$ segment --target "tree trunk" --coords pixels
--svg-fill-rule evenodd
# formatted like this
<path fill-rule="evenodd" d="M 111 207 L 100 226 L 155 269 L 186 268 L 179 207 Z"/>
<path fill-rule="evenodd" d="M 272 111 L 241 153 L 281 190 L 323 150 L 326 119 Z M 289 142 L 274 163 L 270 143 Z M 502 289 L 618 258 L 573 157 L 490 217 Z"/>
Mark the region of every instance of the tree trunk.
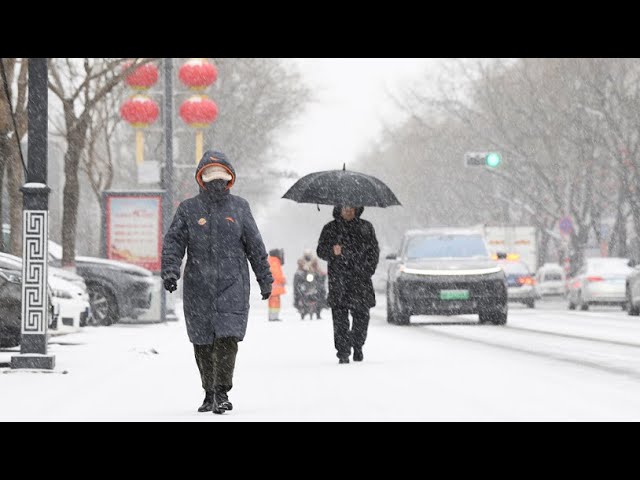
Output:
<path fill-rule="evenodd" d="M 7 159 L 7 186 L 9 198 L 9 217 L 11 229 L 10 238 L 11 247 L 10 252 L 14 255 L 22 257 L 22 226 L 23 204 L 23 195 L 20 189 L 24 183 L 24 179 L 23 168 L 15 138 L 13 143 L 9 145 L 10 154 Z"/>
<path fill-rule="evenodd" d="M 79 196 L 79 182 L 78 173 L 80 160 L 82 152 L 85 146 L 87 126 L 86 122 L 78 124 L 73 134 L 67 134 L 68 142 L 68 146 L 65 155 L 65 184 L 63 194 L 63 207 L 62 238 L 63 254 L 62 263 L 63 267 L 75 267 L 77 219 Z"/>
<path fill-rule="evenodd" d="M 0 136 L 0 224 L 4 223 L 3 222 L 3 205 L 4 181 L 7 159 L 8 152 L 6 146 L 6 141 L 10 139 L 5 136 Z M 5 252 L 9 251 L 9 246 L 4 244 L 4 236 L 3 232 L 0 236 L 0 251 Z"/>

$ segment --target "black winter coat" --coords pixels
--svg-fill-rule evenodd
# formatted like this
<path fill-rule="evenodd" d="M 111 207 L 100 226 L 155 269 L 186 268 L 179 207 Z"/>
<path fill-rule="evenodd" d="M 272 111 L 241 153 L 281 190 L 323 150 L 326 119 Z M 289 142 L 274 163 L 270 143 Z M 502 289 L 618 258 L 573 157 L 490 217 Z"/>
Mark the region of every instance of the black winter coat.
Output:
<path fill-rule="evenodd" d="M 371 278 L 374 274 L 379 261 L 379 248 L 373 225 L 369 222 L 360 218 L 365 208 L 359 207 L 356 212 L 356 218 L 348 222 L 341 218 L 340 209 L 336 207 L 333 213 L 335 220 L 325 225 L 322 231 L 317 249 L 317 256 L 328 262 L 328 271 L 329 285 L 328 304 L 333 308 L 370 309 L 376 305 L 375 294 Z M 336 257 L 333 252 L 333 245 L 342 245 L 342 255 Z"/>
<path fill-rule="evenodd" d="M 230 194 L 229 190 L 236 178 L 234 169 L 224 155 L 218 152 L 207 151 L 197 167 L 196 178 L 201 187 L 200 194 L 181 203 L 176 212 L 172 224 L 164 238 L 162 257 L 162 278 L 173 277 L 179 280 L 182 261 L 186 251 L 187 259 L 184 275 L 184 309 L 189 339 L 195 345 L 210 345 L 217 337 L 235 337 L 241 340 L 245 337 L 249 311 L 250 281 L 247 259 L 250 263 L 262 292 L 270 292 L 273 281 L 265 247 L 247 201 L 240 197 Z M 226 191 L 215 196 L 204 190 L 201 178 L 203 168 L 213 163 L 220 164 L 227 168 L 233 177 Z"/>

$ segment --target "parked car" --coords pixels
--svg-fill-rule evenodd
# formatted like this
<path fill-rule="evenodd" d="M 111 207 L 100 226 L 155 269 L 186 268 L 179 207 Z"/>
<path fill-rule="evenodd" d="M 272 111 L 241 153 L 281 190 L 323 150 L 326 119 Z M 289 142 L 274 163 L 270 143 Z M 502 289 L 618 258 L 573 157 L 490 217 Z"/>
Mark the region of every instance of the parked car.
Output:
<path fill-rule="evenodd" d="M 19 345 L 21 336 L 21 272 L 13 270 L 0 269 L 0 348 L 11 348 Z"/>
<path fill-rule="evenodd" d="M 49 281 L 49 286 L 53 302 L 56 306 L 57 313 L 55 323 L 51 328 L 58 333 L 71 333 L 77 331 L 82 327 L 93 321 L 88 293 L 73 284 L 55 276 L 50 276 Z"/>
<path fill-rule="evenodd" d="M 520 261 L 500 260 L 499 262 L 505 272 L 508 286 L 508 302 L 522 303 L 529 308 L 535 308 L 535 302 L 539 297 L 536 288 L 536 282 L 526 264 Z"/>
<path fill-rule="evenodd" d="M 627 277 L 625 286 L 626 302 L 626 307 L 629 315 L 634 316 L 640 316 L 640 264 L 638 264 L 634 261 L 630 261 L 628 264 L 632 270 Z"/>
<path fill-rule="evenodd" d="M 508 314 L 506 277 L 501 267 L 491 258 L 482 234 L 472 229 L 440 229 L 414 230 L 404 233 L 399 253 L 390 255 L 387 282 L 387 322 L 401 325 L 409 323 L 411 315 L 445 315 L 478 314 L 480 323 L 506 324 Z"/>
<path fill-rule="evenodd" d="M 22 295 L 22 286 L 21 271 L 4 269 L 0 268 L 0 348 L 11 348 L 20 345 L 21 337 Z M 52 300 L 51 294 L 48 297 L 48 327 L 52 326 L 57 316 L 57 311 Z"/>
<path fill-rule="evenodd" d="M 592 258 L 586 259 L 583 265 L 569 282 L 568 297 L 568 307 L 571 311 L 578 308 L 584 311 L 588 310 L 591 305 L 613 305 L 627 308 L 627 278 L 634 273 L 634 269 L 629 266 L 629 259 L 613 257 L 607 258 Z"/>
<path fill-rule="evenodd" d="M 49 266 L 48 271 L 50 293 L 56 310 L 60 315 L 60 321 L 56 318 L 54 322 L 53 329 L 61 332 L 85 326 L 93 320 L 86 285 L 82 277 L 69 271 Z M 5 253 L 0 253 L 0 268 L 8 269 L 22 272 L 22 258 Z"/>
<path fill-rule="evenodd" d="M 97 324 L 106 326 L 111 325 L 123 317 L 136 318 L 151 308 L 152 289 L 155 284 L 153 275 L 149 270 L 130 264 L 101 258 L 76 256 L 76 271 L 85 281 L 89 294 L 92 314 Z M 57 267 L 62 267 L 62 246 L 52 241 L 48 241 L 50 264 Z M 6 240 L 10 231 L 9 226 L 5 224 L 2 229 Z"/>
<path fill-rule="evenodd" d="M 560 265 L 550 263 L 544 265 L 538 269 L 536 276 L 536 286 L 538 293 L 541 297 L 550 296 L 566 296 L 566 275 L 564 270 Z"/>

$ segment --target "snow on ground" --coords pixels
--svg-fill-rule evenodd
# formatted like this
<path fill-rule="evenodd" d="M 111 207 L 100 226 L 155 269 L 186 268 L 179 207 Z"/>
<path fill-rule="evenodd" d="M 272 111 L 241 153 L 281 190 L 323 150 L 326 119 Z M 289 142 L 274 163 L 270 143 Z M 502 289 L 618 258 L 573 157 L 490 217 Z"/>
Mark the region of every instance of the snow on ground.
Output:
<path fill-rule="evenodd" d="M 281 323 L 267 323 L 267 304 L 254 298 L 247 337 L 240 345 L 233 390 L 229 393 L 235 409 L 223 416 L 196 412 L 203 395 L 196 366 L 183 322 L 87 328 L 81 333 L 54 338 L 50 351 L 56 355 L 56 370 L 52 373 L 16 371 L 0 367 L 0 421 L 206 421 L 210 422 L 255 421 L 640 421 L 640 381 L 630 376 L 543 356 L 533 355 L 439 334 L 439 330 L 453 329 L 487 333 L 491 330 L 472 325 L 435 327 L 425 326 L 397 327 L 385 323 L 383 302 L 377 307 L 371 322 L 364 362 L 338 365 L 334 350 L 330 312 L 325 311 L 323 320 L 301 321 L 285 295 Z M 519 325 L 536 316 L 515 307 L 510 318 Z M 615 322 L 626 322 L 623 312 L 579 312 L 583 315 L 612 316 Z M 548 310 L 543 313 L 566 320 L 565 311 Z M 10 353 L 0 351 L 0 364 L 10 358 Z"/>

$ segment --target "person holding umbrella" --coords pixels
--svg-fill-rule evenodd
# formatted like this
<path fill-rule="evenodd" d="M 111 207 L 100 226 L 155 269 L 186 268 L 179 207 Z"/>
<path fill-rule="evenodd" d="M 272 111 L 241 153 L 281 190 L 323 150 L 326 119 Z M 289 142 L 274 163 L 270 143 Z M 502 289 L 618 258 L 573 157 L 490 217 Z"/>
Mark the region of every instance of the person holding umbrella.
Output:
<path fill-rule="evenodd" d="M 369 311 L 376 303 L 372 279 L 379 261 L 379 247 L 374 228 L 370 222 L 361 219 L 364 208 L 369 206 L 384 208 L 401 205 L 394 193 L 379 179 L 363 173 L 346 170 L 346 164 L 342 170 L 332 170 L 312 173 L 298 180 L 282 197 L 300 203 L 318 204 L 334 206 L 333 212 L 334 220 L 323 227 L 317 248 L 317 256 L 328 262 L 329 292 L 327 302 L 332 309 L 334 332 L 334 342 L 340 364 L 347 364 L 353 347 L 353 361 L 363 361 L 363 349 L 367 336 L 370 315 Z M 353 318 L 353 325 L 350 329 L 349 312 Z"/>
<path fill-rule="evenodd" d="M 371 223 L 360 218 L 365 207 L 336 206 L 333 212 L 334 220 L 326 225 L 323 229 L 318 243 L 317 256 L 328 262 L 328 270 L 329 286 L 328 303 L 332 310 L 334 337 L 334 343 L 340 364 L 347 364 L 353 347 L 353 360 L 357 362 L 363 361 L 363 349 L 367 336 L 370 317 L 370 309 L 376 305 L 375 295 L 372 279 L 379 261 L 379 247 L 374 228 Z M 350 329 L 349 312 L 353 321 Z"/>

